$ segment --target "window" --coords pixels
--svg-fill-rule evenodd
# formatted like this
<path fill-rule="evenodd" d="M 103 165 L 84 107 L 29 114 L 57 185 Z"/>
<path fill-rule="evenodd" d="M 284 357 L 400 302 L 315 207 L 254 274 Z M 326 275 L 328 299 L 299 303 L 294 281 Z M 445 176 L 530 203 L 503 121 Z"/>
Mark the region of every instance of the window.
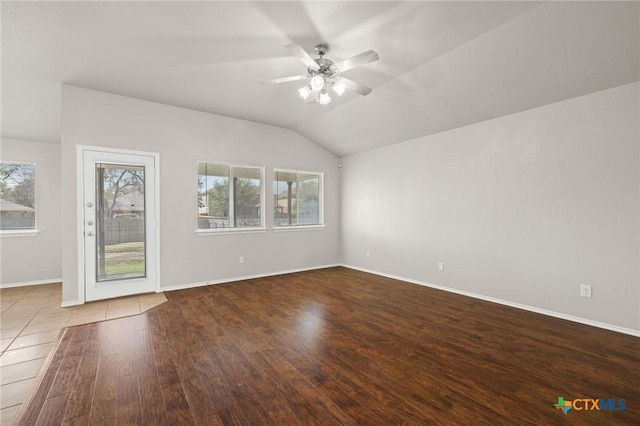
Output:
<path fill-rule="evenodd" d="M 275 169 L 274 174 L 274 226 L 279 227 L 313 225 L 323 225 L 322 189 L 322 173 L 279 170 Z"/>
<path fill-rule="evenodd" d="M 216 230 L 265 227 L 262 215 L 263 195 L 262 180 L 263 168 L 257 167 L 238 166 L 215 163 L 198 162 L 198 230 Z"/>
<path fill-rule="evenodd" d="M 0 230 L 4 231 L 19 230 L 35 230 L 36 226 L 35 219 L 35 165 L 27 163 L 7 162 L 0 162 Z"/>

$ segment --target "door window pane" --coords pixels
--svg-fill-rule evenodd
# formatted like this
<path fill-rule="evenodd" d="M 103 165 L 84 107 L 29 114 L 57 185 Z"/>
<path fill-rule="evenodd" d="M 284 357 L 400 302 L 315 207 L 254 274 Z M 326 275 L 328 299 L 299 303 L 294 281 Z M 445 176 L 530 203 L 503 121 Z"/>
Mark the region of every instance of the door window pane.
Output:
<path fill-rule="evenodd" d="M 145 174 L 144 166 L 129 166 L 100 163 L 96 165 L 96 261 L 97 281 L 118 280 L 130 278 L 141 278 L 146 276 L 145 245 Z"/>

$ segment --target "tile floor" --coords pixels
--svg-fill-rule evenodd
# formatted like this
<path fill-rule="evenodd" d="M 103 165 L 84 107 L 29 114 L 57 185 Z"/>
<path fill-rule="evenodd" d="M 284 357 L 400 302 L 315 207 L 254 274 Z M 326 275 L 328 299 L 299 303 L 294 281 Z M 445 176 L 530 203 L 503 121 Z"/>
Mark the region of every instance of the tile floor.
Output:
<path fill-rule="evenodd" d="M 0 289 L 0 425 L 10 425 L 17 415 L 24 400 L 29 394 L 37 376 L 49 353 L 53 348 L 60 331 L 65 327 L 112 319 L 139 314 L 168 300 L 163 293 L 154 293 L 87 303 L 83 305 L 61 309 L 62 283 L 51 284 Z"/>

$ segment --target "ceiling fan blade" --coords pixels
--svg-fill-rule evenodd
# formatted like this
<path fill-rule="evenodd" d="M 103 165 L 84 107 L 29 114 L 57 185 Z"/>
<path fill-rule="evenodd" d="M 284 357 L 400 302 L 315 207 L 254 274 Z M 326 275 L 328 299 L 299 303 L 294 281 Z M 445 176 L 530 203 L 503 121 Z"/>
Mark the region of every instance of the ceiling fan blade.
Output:
<path fill-rule="evenodd" d="M 295 56 L 299 59 L 309 68 L 319 71 L 320 67 L 315 61 L 301 46 L 294 44 L 290 44 L 285 46 L 293 56 Z"/>
<path fill-rule="evenodd" d="M 363 96 L 365 96 L 371 93 L 372 89 L 368 87 L 361 85 L 361 84 L 345 78 L 341 76 L 340 81 L 344 83 L 347 89 L 350 90 L 354 91 L 359 94 Z"/>
<path fill-rule="evenodd" d="M 372 50 L 367 51 L 362 53 L 335 63 L 330 67 L 336 72 L 343 72 L 364 64 L 376 61 L 379 59 L 378 53 Z"/>
<path fill-rule="evenodd" d="M 269 80 L 263 81 L 261 81 L 261 84 L 276 84 L 294 81 L 304 80 L 309 76 L 305 74 L 306 75 L 301 75 L 286 77 Z"/>

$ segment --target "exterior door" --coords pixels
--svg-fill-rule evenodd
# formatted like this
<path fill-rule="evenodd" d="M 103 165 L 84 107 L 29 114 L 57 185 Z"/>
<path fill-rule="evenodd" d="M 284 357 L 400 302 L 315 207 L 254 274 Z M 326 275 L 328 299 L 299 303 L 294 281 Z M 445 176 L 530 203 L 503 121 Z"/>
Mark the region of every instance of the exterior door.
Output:
<path fill-rule="evenodd" d="M 84 275 L 85 301 L 91 301 L 156 291 L 158 287 L 157 279 L 158 275 L 156 255 L 158 251 L 156 209 L 156 153 L 150 155 L 83 149 L 83 210 L 84 246 Z"/>

